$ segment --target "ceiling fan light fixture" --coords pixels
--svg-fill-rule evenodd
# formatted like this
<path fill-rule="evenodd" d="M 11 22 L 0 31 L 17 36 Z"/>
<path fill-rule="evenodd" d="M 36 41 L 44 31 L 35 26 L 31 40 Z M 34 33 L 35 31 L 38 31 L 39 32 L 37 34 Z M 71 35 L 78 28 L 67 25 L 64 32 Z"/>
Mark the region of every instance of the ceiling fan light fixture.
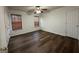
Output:
<path fill-rule="evenodd" d="M 35 11 L 36 14 L 40 14 L 41 12 L 40 6 L 36 6 Z"/>
<path fill-rule="evenodd" d="M 36 13 L 39 14 L 41 13 L 41 10 L 36 10 Z"/>
<path fill-rule="evenodd" d="M 38 8 L 37 6 L 37 10 L 40 10 L 39 6 Z"/>

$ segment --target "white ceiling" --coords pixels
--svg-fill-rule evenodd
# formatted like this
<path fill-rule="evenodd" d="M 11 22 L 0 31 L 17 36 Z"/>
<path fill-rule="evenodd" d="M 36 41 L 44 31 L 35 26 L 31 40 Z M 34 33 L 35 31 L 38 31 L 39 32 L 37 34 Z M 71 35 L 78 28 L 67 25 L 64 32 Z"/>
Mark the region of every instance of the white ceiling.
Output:
<path fill-rule="evenodd" d="M 36 6 L 9 6 L 9 9 L 21 10 L 27 12 L 31 12 L 35 7 Z M 47 9 L 47 11 L 50 11 L 61 7 L 63 6 L 40 6 L 41 9 Z"/>

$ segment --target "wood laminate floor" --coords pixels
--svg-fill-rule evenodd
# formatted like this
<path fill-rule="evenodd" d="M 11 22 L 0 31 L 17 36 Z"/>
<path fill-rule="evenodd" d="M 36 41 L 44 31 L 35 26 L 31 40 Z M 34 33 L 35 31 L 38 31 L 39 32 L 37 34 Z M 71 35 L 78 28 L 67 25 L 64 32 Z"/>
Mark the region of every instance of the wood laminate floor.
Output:
<path fill-rule="evenodd" d="M 65 37 L 55 34 L 47 32 L 40 30 L 39 31 L 35 31 L 30 33 L 25 34 L 12 37 L 10 39 L 8 47 L 8 52 L 11 53 L 74 53 L 72 52 L 78 53 L 79 51 L 79 42 L 78 44 L 79 41 L 77 39 L 73 39 L 71 38 Z"/>

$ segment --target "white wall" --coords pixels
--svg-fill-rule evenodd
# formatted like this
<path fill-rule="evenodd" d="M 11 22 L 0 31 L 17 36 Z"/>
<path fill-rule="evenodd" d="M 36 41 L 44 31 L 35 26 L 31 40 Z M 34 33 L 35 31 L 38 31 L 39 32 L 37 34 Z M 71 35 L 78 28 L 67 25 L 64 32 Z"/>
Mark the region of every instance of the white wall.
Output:
<path fill-rule="evenodd" d="M 9 16 L 8 11 L 8 7 L 5 7 L 4 10 L 4 15 L 5 21 L 4 19 L 5 23 L 6 34 L 6 38 L 7 44 L 7 46 L 10 38 L 10 34 L 9 36 L 10 32 L 10 27 Z"/>
<path fill-rule="evenodd" d="M 71 37 L 78 38 L 78 28 L 75 26 L 79 25 L 78 21 L 79 19 L 79 7 L 64 7 L 54 10 L 50 11 L 52 12 L 46 13 L 42 16 L 40 21 L 41 23 L 41 29 L 46 31 L 58 34 L 65 36 L 70 36 Z"/>
<path fill-rule="evenodd" d="M 61 9 L 57 9 L 45 14 L 41 17 L 41 22 L 40 20 L 41 24 L 41 29 L 46 31 L 58 34 L 63 35 L 65 35 L 65 17 L 66 19 L 65 15 L 65 11 L 64 10 L 66 9 L 62 8 L 59 8 Z"/>
<path fill-rule="evenodd" d="M 5 7 L 0 6 L 0 49 L 3 48 L 1 49 L 7 48 L 7 40 L 6 42 L 7 38 L 6 33 L 5 20 Z"/>
<path fill-rule="evenodd" d="M 12 14 L 18 14 L 22 15 L 22 30 L 20 30 L 12 31 L 11 35 L 13 36 L 26 33 L 34 31 L 39 30 L 39 28 L 35 28 L 34 25 L 34 15 L 29 15 L 25 12 L 18 10 L 14 10 L 10 9 L 9 13 Z"/>

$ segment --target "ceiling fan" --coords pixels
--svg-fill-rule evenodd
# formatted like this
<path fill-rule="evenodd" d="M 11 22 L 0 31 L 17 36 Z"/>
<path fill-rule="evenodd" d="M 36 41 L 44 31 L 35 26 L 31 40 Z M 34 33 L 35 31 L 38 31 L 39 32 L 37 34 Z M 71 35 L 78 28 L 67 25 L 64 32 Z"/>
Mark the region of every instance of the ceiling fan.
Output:
<path fill-rule="evenodd" d="M 29 15 L 30 14 L 33 13 L 34 14 L 38 14 L 45 13 L 47 10 L 48 12 L 47 8 L 40 6 L 35 6 L 33 7 L 27 11 Z"/>
<path fill-rule="evenodd" d="M 48 10 L 46 8 L 42 8 L 39 6 L 35 6 L 34 13 L 34 14 L 38 14 L 46 12 Z"/>

